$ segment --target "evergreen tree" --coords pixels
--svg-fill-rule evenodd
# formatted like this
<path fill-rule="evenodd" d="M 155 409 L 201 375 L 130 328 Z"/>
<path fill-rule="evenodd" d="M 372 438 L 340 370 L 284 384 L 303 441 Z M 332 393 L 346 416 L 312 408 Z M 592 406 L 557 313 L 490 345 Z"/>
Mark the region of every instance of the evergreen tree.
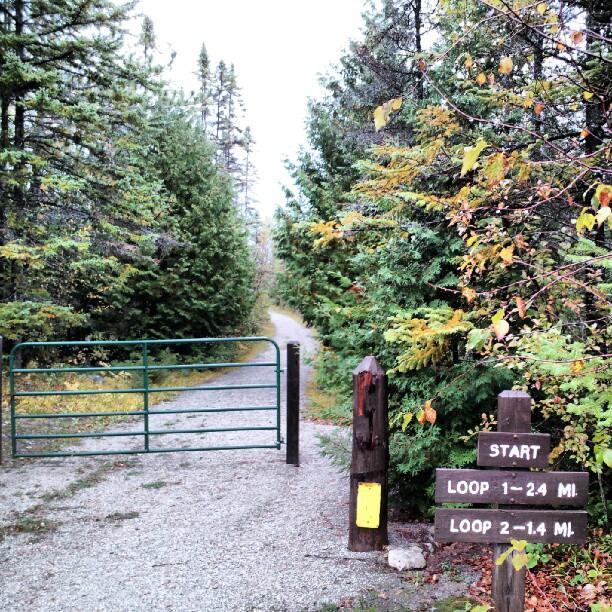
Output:
<path fill-rule="evenodd" d="M 211 103 L 212 87 L 210 69 L 210 61 L 206 47 L 203 43 L 198 58 L 198 64 L 197 75 L 200 85 L 199 99 L 202 130 L 206 134 L 208 130 L 208 124 L 210 116 L 210 107 Z"/>

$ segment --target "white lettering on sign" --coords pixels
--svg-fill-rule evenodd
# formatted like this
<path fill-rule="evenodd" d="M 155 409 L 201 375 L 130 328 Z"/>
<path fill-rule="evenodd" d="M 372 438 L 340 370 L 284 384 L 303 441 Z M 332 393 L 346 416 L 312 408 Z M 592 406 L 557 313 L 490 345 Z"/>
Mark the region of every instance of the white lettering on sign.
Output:
<path fill-rule="evenodd" d="M 576 484 L 572 483 L 563 484 L 565 483 L 559 483 L 558 488 L 557 496 L 560 498 L 565 497 L 576 497 L 577 493 L 576 492 Z"/>
<path fill-rule="evenodd" d="M 534 497 L 539 495 L 546 496 L 547 492 L 547 487 L 546 483 L 542 483 L 541 485 L 536 488 L 536 484 L 532 482 L 528 482 L 526 485 L 526 495 L 529 497 Z M 503 494 L 507 495 L 511 492 L 518 492 L 523 490 L 523 486 L 511 486 L 506 482 L 502 483 Z"/>
<path fill-rule="evenodd" d="M 489 482 L 485 481 L 471 480 L 468 481 L 464 480 L 457 481 L 455 485 L 450 479 L 448 482 L 448 493 L 451 494 L 467 495 L 465 494 L 480 495 L 484 495 L 489 490 L 490 486 Z"/>
<path fill-rule="evenodd" d="M 559 522 L 555 521 L 554 528 L 554 535 L 563 537 L 568 538 L 575 534 L 572 528 L 572 524 L 570 521 L 566 522 Z"/>
<path fill-rule="evenodd" d="M 450 533 L 478 533 L 485 534 L 492 528 L 492 522 L 488 520 L 472 519 L 463 519 L 459 521 L 458 525 L 455 525 L 455 518 L 450 518 Z"/>
<path fill-rule="evenodd" d="M 499 444 L 495 443 L 490 445 L 489 452 L 489 456 L 492 458 L 499 457 L 506 458 L 515 458 L 519 459 L 532 460 L 536 459 L 541 448 L 540 445 L 514 444 L 516 445 L 506 444 Z"/>

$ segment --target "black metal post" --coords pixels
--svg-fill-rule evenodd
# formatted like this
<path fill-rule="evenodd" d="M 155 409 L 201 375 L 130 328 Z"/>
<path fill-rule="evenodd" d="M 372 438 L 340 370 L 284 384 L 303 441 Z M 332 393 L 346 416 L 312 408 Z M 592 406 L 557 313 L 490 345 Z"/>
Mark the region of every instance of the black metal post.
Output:
<path fill-rule="evenodd" d="M 0 336 L 0 464 L 2 463 L 2 459 L 3 441 L 2 435 L 3 431 L 2 422 L 3 413 L 2 412 L 3 390 L 3 338 L 4 337 Z"/>
<path fill-rule="evenodd" d="M 297 342 L 287 342 L 287 381 L 286 388 L 287 392 L 286 409 L 287 418 L 286 421 L 287 432 L 286 439 L 286 464 L 299 465 L 299 421 L 300 377 L 300 344 Z"/>

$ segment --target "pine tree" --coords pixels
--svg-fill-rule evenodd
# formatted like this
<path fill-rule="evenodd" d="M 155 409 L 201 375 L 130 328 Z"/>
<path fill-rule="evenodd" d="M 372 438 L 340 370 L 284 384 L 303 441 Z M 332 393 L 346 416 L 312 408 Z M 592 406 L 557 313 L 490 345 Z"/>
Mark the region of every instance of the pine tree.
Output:
<path fill-rule="evenodd" d="M 202 45 L 198 58 L 198 64 L 197 75 L 200 85 L 199 99 L 202 130 L 206 134 L 208 130 L 208 124 L 209 120 L 212 89 L 210 69 L 210 62 L 207 50 L 205 44 Z"/>
<path fill-rule="evenodd" d="M 154 24 L 151 18 L 146 15 L 143 19 L 139 42 L 143 46 L 144 61 L 145 65 L 149 66 L 152 60 L 152 54 L 156 47 L 156 37 L 154 29 Z"/>

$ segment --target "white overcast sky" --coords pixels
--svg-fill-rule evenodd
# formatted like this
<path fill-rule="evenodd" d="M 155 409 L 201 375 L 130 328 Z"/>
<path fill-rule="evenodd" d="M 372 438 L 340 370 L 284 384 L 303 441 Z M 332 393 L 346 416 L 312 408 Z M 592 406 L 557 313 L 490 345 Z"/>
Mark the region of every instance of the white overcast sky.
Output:
<path fill-rule="evenodd" d="M 235 65 L 246 108 L 246 117 L 256 141 L 254 160 L 259 176 L 254 193 L 258 201 L 257 206 L 264 218 L 270 218 L 278 205 L 283 203 L 281 185 L 290 181 L 283 165 L 284 157 L 294 158 L 299 146 L 305 142 L 304 124 L 307 98 L 319 94 L 318 76 L 337 61 L 350 40 L 359 37 L 364 0 L 140 0 L 137 11 L 150 17 L 154 21 L 159 51 L 166 57 L 171 49 L 177 53 L 170 77 L 174 84 L 188 92 L 198 88 L 195 74 L 197 57 L 202 43 L 206 44 L 213 65 L 222 59 Z"/>

